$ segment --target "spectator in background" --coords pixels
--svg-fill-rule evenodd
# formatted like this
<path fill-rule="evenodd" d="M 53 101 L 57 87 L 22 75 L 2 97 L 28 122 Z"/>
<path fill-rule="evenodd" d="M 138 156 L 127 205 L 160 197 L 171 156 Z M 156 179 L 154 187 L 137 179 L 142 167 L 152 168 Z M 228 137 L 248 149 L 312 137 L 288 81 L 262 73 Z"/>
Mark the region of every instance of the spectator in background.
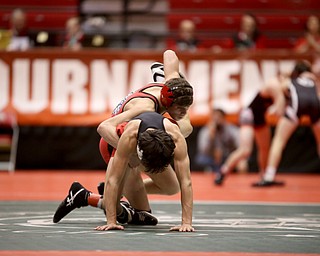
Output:
<path fill-rule="evenodd" d="M 310 51 L 315 51 L 316 53 L 320 53 L 320 22 L 319 17 L 315 16 L 316 15 L 312 15 L 308 17 L 308 18 L 305 25 L 305 34 L 302 38 L 298 39 L 298 40 L 295 46 L 295 50 L 300 53 L 304 53 Z"/>
<path fill-rule="evenodd" d="M 27 50 L 32 47 L 31 46 L 31 42 L 30 37 L 28 33 L 27 22 L 27 20 L 25 12 L 21 9 L 17 8 L 18 9 L 14 9 L 11 15 L 10 19 L 10 23 L 11 39 L 9 44 L 7 48 L 8 51 L 23 51 Z"/>
<path fill-rule="evenodd" d="M 225 113 L 222 109 L 213 109 L 212 115 L 208 124 L 201 129 L 198 135 L 198 152 L 196 156 L 196 163 L 200 166 L 207 170 L 219 171 L 223 162 L 225 161 L 229 154 L 233 152 L 237 148 L 239 144 L 239 131 L 238 127 L 230 123 L 226 120 Z M 243 160 L 237 164 L 236 169 L 239 172 L 247 172 L 247 161 Z"/>
<path fill-rule="evenodd" d="M 265 39 L 258 29 L 258 25 L 256 17 L 254 15 L 246 13 L 241 18 L 239 31 L 233 36 L 233 47 L 239 50 L 254 49 L 261 49 L 265 48 Z"/>
<path fill-rule="evenodd" d="M 178 38 L 175 39 L 174 45 L 169 45 L 169 48 L 175 49 L 177 51 L 195 51 L 199 48 L 200 42 L 197 38 L 196 35 L 196 26 L 195 24 L 192 20 L 186 19 L 180 22 L 178 34 Z"/>
<path fill-rule="evenodd" d="M 68 19 L 66 23 L 66 36 L 64 41 L 63 46 L 65 49 L 75 50 L 76 51 L 81 49 L 82 47 L 82 43 L 84 39 L 84 34 L 81 28 L 80 19 L 77 17 L 73 17 L 69 19 Z"/>

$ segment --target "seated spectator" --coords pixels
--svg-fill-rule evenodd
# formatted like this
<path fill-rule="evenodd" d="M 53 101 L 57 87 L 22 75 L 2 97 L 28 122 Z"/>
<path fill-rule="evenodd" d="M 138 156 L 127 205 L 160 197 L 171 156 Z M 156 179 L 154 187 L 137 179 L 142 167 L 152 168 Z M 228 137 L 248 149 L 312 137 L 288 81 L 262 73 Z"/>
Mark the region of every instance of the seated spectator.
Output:
<path fill-rule="evenodd" d="M 191 20 L 186 19 L 181 21 L 179 27 L 178 37 L 175 40 L 174 45 L 169 45 L 169 48 L 179 51 L 194 51 L 198 49 L 200 44 L 200 42 L 196 36 L 196 27 L 195 23 Z"/>
<path fill-rule="evenodd" d="M 240 24 L 240 28 L 238 32 L 233 36 L 233 42 L 234 48 L 239 49 L 237 50 L 256 49 L 261 49 L 265 48 L 265 39 L 258 29 L 258 24 L 255 16 L 252 15 L 247 13 L 242 16 Z"/>
<path fill-rule="evenodd" d="M 63 46 L 65 49 L 76 50 L 74 51 L 81 49 L 82 47 L 82 43 L 84 39 L 84 34 L 81 28 L 80 19 L 77 17 L 73 17 L 69 19 L 68 19 L 66 23 L 66 36 L 64 41 Z"/>
<path fill-rule="evenodd" d="M 31 48 L 31 42 L 29 34 L 28 35 L 27 21 L 25 12 L 21 9 L 17 8 L 18 9 L 14 9 L 11 15 L 10 20 L 10 25 L 11 37 L 9 45 L 7 46 L 7 50 L 10 51 L 24 51 L 30 48 Z"/>
<path fill-rule="evenodd" d="M 196 156 L 196 163 L 200 166 L 206 170 L 218 171 L 225 160 L 229 154 L 237 148 L 239 143 L 239 128 L 226 120 L 224 111 L 220 109 L 214 109 L 209 123 L 201 129 L 198 135 L 198 152 Z M 237 165 L 236 170 L 240 172 L 247 172 L 247 160 L 242 160 Z"/>
<path fill-rule="evenodd" d="M 305 32 L 304 36 L 298 39 L 296 44 L 295 46 L 295 50 L 300 53 L 304 53 L 310 51 L 314 51 L 318 53 L 320 53 L 320 24 L 319 17 L 315 16 L 316 15 L 312 15 L 308 17 L 308 18 L 305 25 Z"/>

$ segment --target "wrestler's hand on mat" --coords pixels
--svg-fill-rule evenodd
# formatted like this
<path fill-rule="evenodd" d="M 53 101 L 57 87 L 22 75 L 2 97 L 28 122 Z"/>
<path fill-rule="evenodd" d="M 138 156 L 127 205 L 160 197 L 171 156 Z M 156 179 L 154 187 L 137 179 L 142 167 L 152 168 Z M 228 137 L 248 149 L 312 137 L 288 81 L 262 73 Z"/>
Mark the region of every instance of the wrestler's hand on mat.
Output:
<path fill-rule="evenodd" d="M 187 224 L 184 224 L 180 226 L 175 226 L 171 228 L 170 227 L 170 231 L 188 232 L 194 232 L 195 230 L 191 225 Z"/>
<path fill-rule="evenodd" d="M 124 227 L 120 225 L 114 224 L 106 224 L 108 225 L 99 226 L 94 229 L 100 231 L 115 230 L 124 230 Z"/>

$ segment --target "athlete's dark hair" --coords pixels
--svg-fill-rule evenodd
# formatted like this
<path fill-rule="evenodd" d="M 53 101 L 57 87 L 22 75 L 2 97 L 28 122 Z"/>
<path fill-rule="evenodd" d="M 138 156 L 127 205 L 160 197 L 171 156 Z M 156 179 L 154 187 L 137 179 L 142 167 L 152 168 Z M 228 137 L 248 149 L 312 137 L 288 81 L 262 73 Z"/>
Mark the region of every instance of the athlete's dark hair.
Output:
<path fill-rule="evenodd" d="M 165 167 L 167 167 L 170 163 L 172 161 L 175 147 L 175 144 L 171 136 L 166 132 L 162 130 L 156 129 L 150 129 L 140 134 L 138 138 L 138 147 L 141 153 L 142 153 L 141 158 L 141 162 L 146 169 L 146 172 L 153 173 L 160 173 L 164 171 Z"/>
<path fill-rule="evenodd" d="M 259 27 L 259 22 L 257 18 L 253 13 L 248 12 L 246 13 L 241 17 L 247 16 L 251 17 L 254 21 L 255 23 L 255 27 L 253 33 L 253 40 L 256 41 L 261 35 L 261 33 L 258 27 Z"/>
<path fill-rule="evenodd" d="M 172 104 L 175 104 L 183 107 L 187 107 L 191 105 L 193 102 L 193 89 L 192 87 L 186 79 L 182 78 L 172 78 L 165 82 L 165 85 L 168 86 L 173 95 L 173 100 Z"/>
<path fill-rule="evenodd" d="M 311 72 L 311 65 L 308 61 L 302 60 L 298 61 L 297 61 L 295 65 L 291 74 L 291 79 L 296 79 L 301 74 L 304 72 Z"/>

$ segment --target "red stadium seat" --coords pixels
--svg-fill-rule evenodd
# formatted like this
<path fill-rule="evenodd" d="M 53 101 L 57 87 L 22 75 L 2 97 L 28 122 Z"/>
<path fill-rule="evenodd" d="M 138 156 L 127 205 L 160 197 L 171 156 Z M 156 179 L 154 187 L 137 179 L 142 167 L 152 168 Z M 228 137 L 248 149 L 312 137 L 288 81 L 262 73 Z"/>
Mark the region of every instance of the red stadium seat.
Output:
<path fill-rule="evenodd" d="M 209 31 L 218 30 L 225 30 L 234 31 L 238 29 L 240 21 L 241 14 L 225 14 L 221 15 L 217 14 L 196 14 L 188 12 L 183 14 L 169 14 L 167 17 L 168 26 L 169 30 L 174 30 L 178 29 L 181 21 L 185 19 L 190 19 L 194 21 L 198 30 L 205 30 Z"/>
<path fill-rule="evenodd" d="M 27 16 L 27 25 L 30 30 L 60 30 L 65 29 L 65 23 L 67 19 L 73 16 L 77 16 L 79 7 L 79 0 L 45 0 L 47 1 L 39 0 L 0 0 L 0 28 L 7 29 L 9 28 L 9 24 L 10 16 L 13 10 L 18 7 L 23 9 Z"/>
<path fill-rule="evenodd" d="M 43 7 L 48 6 L 56 8 L 60 6 L 68 7 L 77 7 L 80 1 L 76 0 L 44 0 L 46 1 L 40 0 L 13 0 L 15 1 L 9 0 L 1 0 L 0 5 L 2 7 L 9 7 L 14 8 L 21 7 L 19 8 L 38 7 Z"/>
<path fill-rule="evenodd" d="M 43 29 L 47 30 L 58 29 L 64 29 L 66 21 L 71 17 L 75 16 L 78 14 L 75 12 L 65 12 L 61 13 L 53 12 L 51 13 L 43 12 L 41 13 L 29 13 L 27 14 L 28 20 L 28 26 L 33 29 Z"/>
<path fill-rule="evenodd" d="M 276 11 L 280 10 L 282 11 L 303 10 L 307 10 L 311 11 L 316 9 L 320 9 L 320 1 L 316 0 L 258 0 L 194 0 L 183 0 L 185 1 L 177 0 L 170 0 L 169 2 L 171 10 L 175 12 L 185 10 L 191 10 L 195 12 L 200 11 L 218 11 L 222 9 L 229 12 L 236 11 L 258 11 L 263 10 Z"/>
<path fill-rule="evenodd" d="M 237 31 L 239 27 L 242 14 L 218 14 L 214 13 L 210 14 L 204 13 L 195 14 L 190 12 L 186 13 L 179 13 L 175 14 L 171 13 L 167 17 L 168 26 L 169 30 L 177 30 L 181 21 L 184 19 L 190 19 L 194 21 L 197 27 L 197 31 Z M 256 15 L 259 25 L 260 30 L 266 33 L 272 31 L 303 31 L 305 22 L 306 22 L 308 15 L 281 14 L 273 14 L 275 15 L 258 13 Z"/>
<path fill-rule="evenodd" d="M 3 29 L 8 29 L 9 27 L 9 21 L 11 13 L 10 11 L 4 11 L 0 10 L 0 28 Z"/>
<path fill-rule="evenodd" d="M 172 35 L 177 34 L 180 22 L 185 19 L 190 19 L 194 21 L 196 25 L 198 35 L 206 35 L 208 42 L 206 43 L 208 47 L 215 44 L 214 40 L 219 41 L 221 36 L 225 37 L 229 36 L 231 38 L 234 33 L 239 29 L 242 13 L 206 13 L 208 12 L 200 13 L 194 13 L 189 11 L 182 13 L 171 13 L 167 15 L 167 25 L 169 30 Z M 279 13 L 273 14 L 258 12 L 260 13 L 255 13 L 259 24 L 259 28 L 266 37 L 267 39 L 266 44 L 268 48 L 292 48 L 297 37 L 302 35 L 305 23 L 308 17 L 308 14 L 295 14 L 289 13 L 281 14 Z M 229 48 L 229 46 L 221 46 L 224 48 Z M 217 45 L 222 45 L 218 43 Z M 271 38 L 267 37 L 271 36 Z"/>
<path fill-rule="evenodd" d="M 65 24 L 66 22 L 70 17 L 77 16 L 77 12 L 75 11 L 72 11 L 68 12 L 28 12 L 27 15 L 27 25 L 30 30 L 37 30 L 41 29 L 46 30 L 61 30 L 65 28 Z M 6 11 L 4 12 L 0 12 L 0 27 L 3 28 L 9 28 L 9 21 L 11 12 L 10 11 Z"/>
<path fill-rule="evenodd" d="M 232 42 L 230 38 L 226 38 L 222 37 L 218 38 L 219 37 L 205 36 L 200 36 L 199 38 L 200 42 L 199 49 L 210 49 L 215 46 L 218 46 L 224 49 L 228 49 L 232 48 Z M 166 41 L 167 48 L 174 49 L 175 49 L 175 38 L 171 37 L 168 37 Z"/>
<path fill-rule="evenodd" d="M 280 38 L 266 38 L 266 42 L 265 43 L 267 48 L 271 48 L 273 49 L 277 48 L 282 49 L 289 49 L 294 47 L 295 43 L 295 38 L 289 37 L 284 37 Z"/>
<path fill-rule="evenodd" d="M 284 31 L 303 31 L 305 23 L 308 17 L 308 15 L 304 15 L 284 14 L 259 14 L 259 13 L 255 15 L 258 19 L 259 27 L 262 31 L 277 31 L 281 30 Z"/>

